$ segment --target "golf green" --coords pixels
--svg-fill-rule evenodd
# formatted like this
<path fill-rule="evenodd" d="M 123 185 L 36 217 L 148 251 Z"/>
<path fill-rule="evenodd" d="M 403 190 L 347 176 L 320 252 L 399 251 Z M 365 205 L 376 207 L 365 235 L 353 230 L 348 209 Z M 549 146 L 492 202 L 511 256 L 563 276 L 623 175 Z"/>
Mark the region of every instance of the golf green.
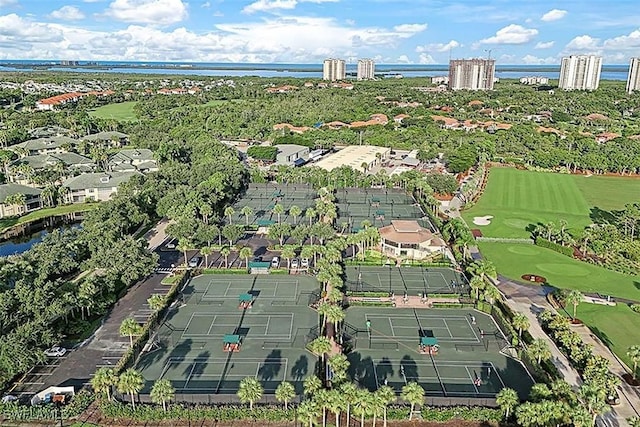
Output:
<path fill-rule="evenodd" d="M 524 238 L 530 237 L 532 227 L 540 223 L 554 222 L 557 226 L 562 219 L 567 222 L 572 233 L 579 234 L 583 228 L 611 210 L 622 209 L 626 203 L 631 202 L 633 194 L 640 194 L 640 180 L 631 178 L 588 176 L 529 171 L 510 168 L 493 167 L 490 171 L 488 182 L 484 193 L 476 204 L 463 212 L 464 219 L 471 228 L 479 228 L 485 237 Z M 474 217 L 493 216 L 489 225 L 474 225 Z"/>
<path fill-rule="evenodd" d="M 134 106 L 138 103 L 135 101 L 130 101 L 126 102 L 109 104 L 102 106 L 90 112 L 90 115 L 96 117 L 104 119 L 111 119 L 121 121 L 133 121 L 137 119 L 136 114 L 134 111 Z"/>
<path fill-rule="evenodd" d="M 575 289 L 585 292 L 601 293 L 640 301 L 640 276 L 632 276 L 626 275 L 568 257 L 545 248 L 528 244 L 491 242 L 477 242 L 483 257 L 493 262 L 499 273 L 507 277 L 518 280 L 525 274 L 536 274 L 547 278 L 549 284 L 561 288 Z"/>

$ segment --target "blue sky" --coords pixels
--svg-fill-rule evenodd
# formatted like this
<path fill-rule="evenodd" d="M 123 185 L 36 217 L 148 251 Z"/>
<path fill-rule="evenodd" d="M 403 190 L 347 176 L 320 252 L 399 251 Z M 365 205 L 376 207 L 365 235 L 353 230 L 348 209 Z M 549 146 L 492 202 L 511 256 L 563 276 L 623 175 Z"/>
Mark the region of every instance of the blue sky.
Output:
<path fill-rule="evenodd" d="M 602 55 L 606 64 L 624 64 L 633 56 L 640 56 L 640 10 L 636 0 L 576 0 L 554 1 L 525 0 L 171 0 L 0 0 L 0 59 L 48 59 L 219 62 L 256 62 L 319 63 L 324 57 L 339 57 L 352 61 L 360 57 L 372 57 L 379 63 L 447 63 L 449 58 L 466 58 L 490 55 L 502 64 L 558 64 L 563 55 L 586 53 Z"/>

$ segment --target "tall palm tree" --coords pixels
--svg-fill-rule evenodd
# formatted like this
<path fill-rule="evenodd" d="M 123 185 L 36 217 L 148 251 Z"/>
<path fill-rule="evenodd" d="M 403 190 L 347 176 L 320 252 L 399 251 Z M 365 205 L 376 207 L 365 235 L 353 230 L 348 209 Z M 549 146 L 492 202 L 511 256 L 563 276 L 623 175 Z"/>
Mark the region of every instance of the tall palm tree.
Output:
<path fill-rule="evenodd" d="M 360 427 L 364 427 L 364 422 L 365 416 L 373 413 L 375 409 L 375 404 L 372 393 L 366 389 L 359 389 L 357 393 L 357 399 L 353 405 L 353 411 L 355 415 L 359 415 L 360 419 Z"/>
<path fill-rule="evenodd" d="M 483 293 L 483 298 L 490 304 L 494 304 L 494 302 L 500 298 L 501 294 L 500 292 L 494 285 L 488 284 L 485 289 Z"/>
<path fill-rule="evenodd" d="M 245 225 L 248 226 L 249 224 L 249 216 L 253 215 L 253 209 L 249 206 L 244 206 L 241 210 L 241 215 L 242 213 L 245 217 Z"/>
<path fill-rule="evenodd" d="M 639 362 L 640 364 L 640 345 L 634 345 L 630 347 L 629 348 L 626 354 L 630 359 L 633 363 L 633 379 L 635 380 L 637 376 L 637 367 Z"/>
<path fill-rule="evenodd" d="M 508 419 L 510 414 L 515 408 L 519 402 L 519 398 L 516 391 L 510 388 L 503 388 L 496 396 L 496 402 L 505 413 L 504 418 Z"/>
<path fill-rule="evenodd" d="M 415 407 L 415 406 L 423 403 L 425 394 L 424 388 L 416 382 L 410 382 L 402 387 L 401 396 L 404 400 L 410 403 L 411 407 L 409 418 L 411 421 Z"/>
<path fill-rule="evenodd" d="M 251 247 L 246 246 L 242 248 L 241 248 L 239 252 L 239 257 L 245 259 L 247 270 L 249 267 L 249 258 L 253 257 L 253 251 Z"/>
<path fill-rule="evenodd" d="M 317 214 L 316 210 L 313 208 L 307 208 L 305 211 L 305 216 L 309 221 L 309 226 L 311 226 L 313 222 L 314 219 L 316 218 Z"/>
<path fill-rule="evenodd" d="M 275 396 L 277 400 L 284 403 L 285 410 L 289 409 L 288 408 L 288 402 L 295 397 L 295 390 L 294 386 L 290 383 L 286 381 L 282 381 L 278 386 L 275 391 Z"/>
<path fill-rule="evenodd" d="M 294 218 L 294 225 L 297 225 L 297 221 L 302 212 L 301 208 L 295 205 L 292 205 L 289 210 L 289 214 Z"/>
<path fill-rule="evenodd" d="M 583 301 L 584 297 L 582 293 L 580 291 L 576 290 L 571 290 L 566 296 L 565 300 L 567 304 L 569 304 L 573 306 L 573 316 L 574 320 L 576 318 L 577 310 L 578 305 Z"/>
<path fill-rule="evenodd" d="M 327 362 L 333 373 L 332 384 L 338 384 L 347 379 L 347 372 L 349 368 L 350 364 L 347 357 L 343 354 L 336 354 L 330 357 L 329 357 Z"/>
<path fill-rule="evenodd" d="M 483 290 L 486 286 L 486 282 L 479 276 L 473 276 L 469 282 L 469 285 L 472 291 L 475 295 L 475 299 L 479 301 L 479 295 L 481 290 Z"/>
<path fill-rule="evenodd" d="M 166 302 L 166 298 L 164 295 L 158 294 L 152 294 L 147 300 L 147 302 L 151 310 L 156 311 L 157 311 L 161 310 L 164 306 Z"/>
<path fill-rule="evenodd" d="M 144 378 L 141 373 L 131 368 L 129 368 L 119 376 L 117 387 L 119 392 L 129 394 L 131 398 L 132 407 L 135 409 L 135 397 L 142 389 L 144 385 Z"/>
<path fill-rule="evenodd" d="M 201 256 L 202 255 L 203 255 L 205 259 L 205 268 L 207 268 L 209 267 L 208 258 L 213 252 L 213 248 L 209 246 L 206 246 L 200 249 Z"/>
<path fill-rule="evenodd" d="M 334 305 L 330 305 L 328 310 L 326 312 L 326 320 L 334 325 L 334 329 L 337 335 L 338 328 L 338 324 L 344 320 L 346 316 L 345 312 L 344 312 L 340 306 Z"/>
<path fill-rule="evenodd" d="M 224 212 L 224 216 L 226 216 L 229 220 L 229 224 L 232 225 L 233 223 L 233 216 L 235 213 L 235 209 L 231 206 L 229 206 L 225 208 Z"/>
<path fill-rule="evenodd" d="M 312 396 L 319 391 L 322 387 L 322 383 L 318 377 L 314 375 L 312 375 L 304 379 L 303 386 L 304 394 L 308 397 Z"/>
<path fill-rule="evenodd" d="M 281 257 L 287 260 L 287 268 L 289 269 L 291 266 L 291 259 L 293 259 L 296 255 L 296 251 L 294 247 L 292 246 L 287 245 L 287 246 L 282 246 Z"/>
<path fill-rule="evenodd" d="M 331 350 L 332 346 L 331 342 L 328 338 L 323 336 L 319 336 L 319 337 L 310 342 L 308 345 L 309 350 L 313 353 L 324 358 L 326 354 Z"/>
<path fill-rule="evenodd" d="M 278 224 L 282 223 L 281 222 L 281 216 L 285 211 L 285 210 L 282 204 L 278 203 L 276 204 L 275 204 L 272 210 L 272 213 L 277 215 Z"/>
<path fill-rule="evenodd" d="M 377 389 L 374 393 L 374 397 L 376 401 L 378 406 L 383 409 L 383 423 L 384 427 L 387 427 L 387 410 L 388 406 L 396 401 L 396 395 L 394 391 L 390 386 L 384 385 Z"/>
<path fill-rule="evenodd" d="M 152 387 L 150 395 L 152 402 L 158 404 L 162 404 L 163 409 L 166 413 L 166 403 L 174 398 L 175 394 L 175 389 L 171 383 L 168 379 L 159 379 L 154 382 Z"/>
<path fill-rule="evenodd" d="M 231 248 L 229 246 L 225 246 L 221 248 L 220 253 L 224 258 L 225 260 L 225 268 L 228 269 L 228 258 L 231 252 Z"/>
<path fill-rule="evenodd" d="M 327 301 L 328 301 L 333 304 L 336 304 L 342 302 L 344 298 L 344 293 L 337 287 L 332 286 L 330 290 L 328 292 L 326 296 Z"/>
<path fill-rule="evenodd" d="M 187 250 L 193 246 L 192 242 L 188 239 L 184 238 L 182 238 L 178 240 L 178 244 L 176 249 L 182 252 L 183 252 L 184 260 L 184 267 L 187 268 L 188 264 L 188 257 Z"/>
<path fill-rule="evenodd" d="M 346 382 L 341 385 L 339 389 L 342 396 L 346 405 L 346 415 L 347 425 L 350 425 L 350 414 L 351 408 L 354 403 L 357 399 L 357 394 L 358 388 L 351 382 Z"/>
<path fill-rule="evenodd" d="M 247 377 L 241 380 L 238 391 L 237 390 L 237 395 L 242 403 L 249 403 L 251 411 L 253 408 L 254 402 L 260 400 L 264 393 L 264 388 L 256 378 L 252 377 Z"/>
<path fill-rule="evenodd" d="M 579 394 L 579 398 L 584 407 L 585 407 L 592 416 L 592 425 L 596 425 L 596 419 L 598 415 L 603 414 L 611 410 L 611 407 L 606 402 L 605 398 L 606 392 L 596 385 L 585 383 L 580 387 Z"/>
<path fill-rule="evenodd" d="M 104 367 L 103 368 L 99 368 L 91 379 L 91 384 L 94 391 L 99 394 L 103 393 L 107 395 L 107 400 L 110 401 L 111 399 L 111 387 L 118 383 L 118 378 L 113 369 Z"/>
<path fill-rule="evenodd" d="M 529 328 L 530 324 L 528 317 L 522 313 L 516 313 L 512 319 L 512 323 L 514 327 L 518 332 L 519 338 L 521 341 L 522 331 Z"/>
<path fill-rule="evenodd" d="M 314 400 L 305 400 L 298 406 L 297 411 L 297 415 L 298 421 L 307 422 L 309 427 L 313 427 L 314 424 L 319 414 L 319 408 Z"/>
<path fill-rule="evenodd" d="M 531 343 L 528 348 L 528 352 L 531 357 L 537 360 L 537 363 L 540 364 L 543 359 L 546 360 L 550 358 L 552 354 L 548 344 L 544 339 L 537 338 Z"/>
<path fill-rule="evenodd" d="M 326 394 L 327 408 L 334 414 L 335 418 L 335 426 L 340 427 L 340 416 L 342 412 L 346 407 L 346 403 L 339 389 L 336 388 L 331 390 Z"/>
<path fill-rule="evenodd" d="M 138 323 L 134 318 L 127 318 L 122 321 L 119 330 L 121 336 L 128 336 L 130 339 L 130 347 L 133 348 L 133 337 L 142 335 L 143 326 Z"/>

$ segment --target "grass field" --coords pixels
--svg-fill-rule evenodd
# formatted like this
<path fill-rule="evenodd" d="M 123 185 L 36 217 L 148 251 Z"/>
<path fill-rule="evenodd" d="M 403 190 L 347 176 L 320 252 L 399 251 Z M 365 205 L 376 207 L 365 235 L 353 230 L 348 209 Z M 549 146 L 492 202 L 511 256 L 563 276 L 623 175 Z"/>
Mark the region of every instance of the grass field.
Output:
<path fill-rule="evenodd" d="M 577 234 L 587 225 L 593 222 L 591 216 L 593 208 L 609 211 L 623 208 L 625 203 L 631 202 L 633 194 L 640 194 L 640 180 L 627 178 L 571 175 L 526 171 L 509 168 L 491 168 L 486 189 L 477 204 L 463 212 L 463 216 L 471 228 L 479 228 L 486 237 L 528 238 L 531 232 L 526 229 L 532 224 L 551 222 L 557 223 L 563 219 L 567 221 L 572 232 Z M 492 215 L 491 225 L 479 226 L 473 224 L 474 217 Z"/>
<path fill-rule="evenodd" d="M 3 232 L 14 226 L 52 216 L 64 215 L 65 214 L 82 212 L 91 210 L 98 206 L 97 202 L 90 204 L 75 204 L 58 206 L 53 208 L 49 208 L 41 209 L 20 217 L 10 218 L 0 220 L 0 232 Z"/>
<path fill-rule="evenodd" d="M 133 121 L 137 119 L 133 109 L 138 102 L 134 101 L 126 102 L 105 105 L 90 112 L 92 116 L 104 119 L 114 119 L 120 121 Z"/>
<path fill-rule="evenodd" d="M 498 272 L 508 277 L 519 280 L 523 274 L 535 274 L 545 277 L 550 285 L 561 288 L 577 289 L 583 292 L 596 292 L 640 301 L 640 277 L 626 275 L 570 258 L 545 248 L 526 244 L 491 242 L 477 242 L 483 256 L 494 263 Z"/>

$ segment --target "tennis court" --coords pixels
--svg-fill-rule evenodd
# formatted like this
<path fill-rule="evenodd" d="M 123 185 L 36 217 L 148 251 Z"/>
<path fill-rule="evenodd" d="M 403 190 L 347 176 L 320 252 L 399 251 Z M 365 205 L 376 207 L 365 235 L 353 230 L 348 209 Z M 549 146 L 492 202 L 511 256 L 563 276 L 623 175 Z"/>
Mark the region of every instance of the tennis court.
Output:
<path fill-rule="evenodd" d="M 285 379 L 293 383 L 298 392 L 302 390 L 302 380 L 315 369 L 316 358 L 305 350 L 306 344 L 317 337 L 319 320 L 316 312 L 309 308 L 309 303 L 316 301 L 319 295 L 319 285 L 313 278 L 304 276 L 232 275 L 213 274 L 195 277 L 187 284 L 177 305 L 149 341 L 137 367 L 147 380 L 144 392 L 148 393 L 153 382 L 160 378 L 169 379 L 180 394 L 235 394 L 241 380 L 247 376 L 259 378 L 267 393 L 273 393 L 278 384 Z"/>
<path fill-rule="evenodd" d="M 349 307 L 343 333 L 344 345 L 350 350 L 351 376 L 363 386 L 373 390 L 386 383 L 398 391 L 407 383 L 414 381 L 420 383 L 430 396 L 491 398 L 505 387 L 514 388 L 522 397 L 526 397 L 533 381 L 522 364 L 514 359 L 505 336 L 490 316 L 472 309 L 422 309 Z M 422 345 L 429 342 L 428 347 Z"/>
<path fill-rule="evenodd" d="M 288 213 L 292 206 L 296 206 L 300 208 L 303 215 L 305 210 L 310 207 L 314 206 L 317 193 L 309 184 L 294 184 L 252 183 L 240 199 L 233 206 L 235 213 L 232 217 L 233 222 L 239 224 L 247 224 L 268 225 L 278 222 L 278 215 L 273 212 L 275 205 L 280 204 L 284 208 L 284 212 L 280 216 L 280 221 L 292 224 L 301 220 L 301 217 L 295 218 Z M 249 207 L 252 211 L 251 215 L 246 216 L 240 211 L 245 207 Z"/>
<path fill-rule="evenodd" d="M 386 266 L 346 266 L 346 284 L 348 291 L 357 292 L 385 292 L 401 295 L 405 293 L 410 296 L 439 293 L 463 293 L 468 291 L 468 286 L 465 278 L 461 273 L 450 268 L 440 267 L 401 266 L 390 265 Z"/>

